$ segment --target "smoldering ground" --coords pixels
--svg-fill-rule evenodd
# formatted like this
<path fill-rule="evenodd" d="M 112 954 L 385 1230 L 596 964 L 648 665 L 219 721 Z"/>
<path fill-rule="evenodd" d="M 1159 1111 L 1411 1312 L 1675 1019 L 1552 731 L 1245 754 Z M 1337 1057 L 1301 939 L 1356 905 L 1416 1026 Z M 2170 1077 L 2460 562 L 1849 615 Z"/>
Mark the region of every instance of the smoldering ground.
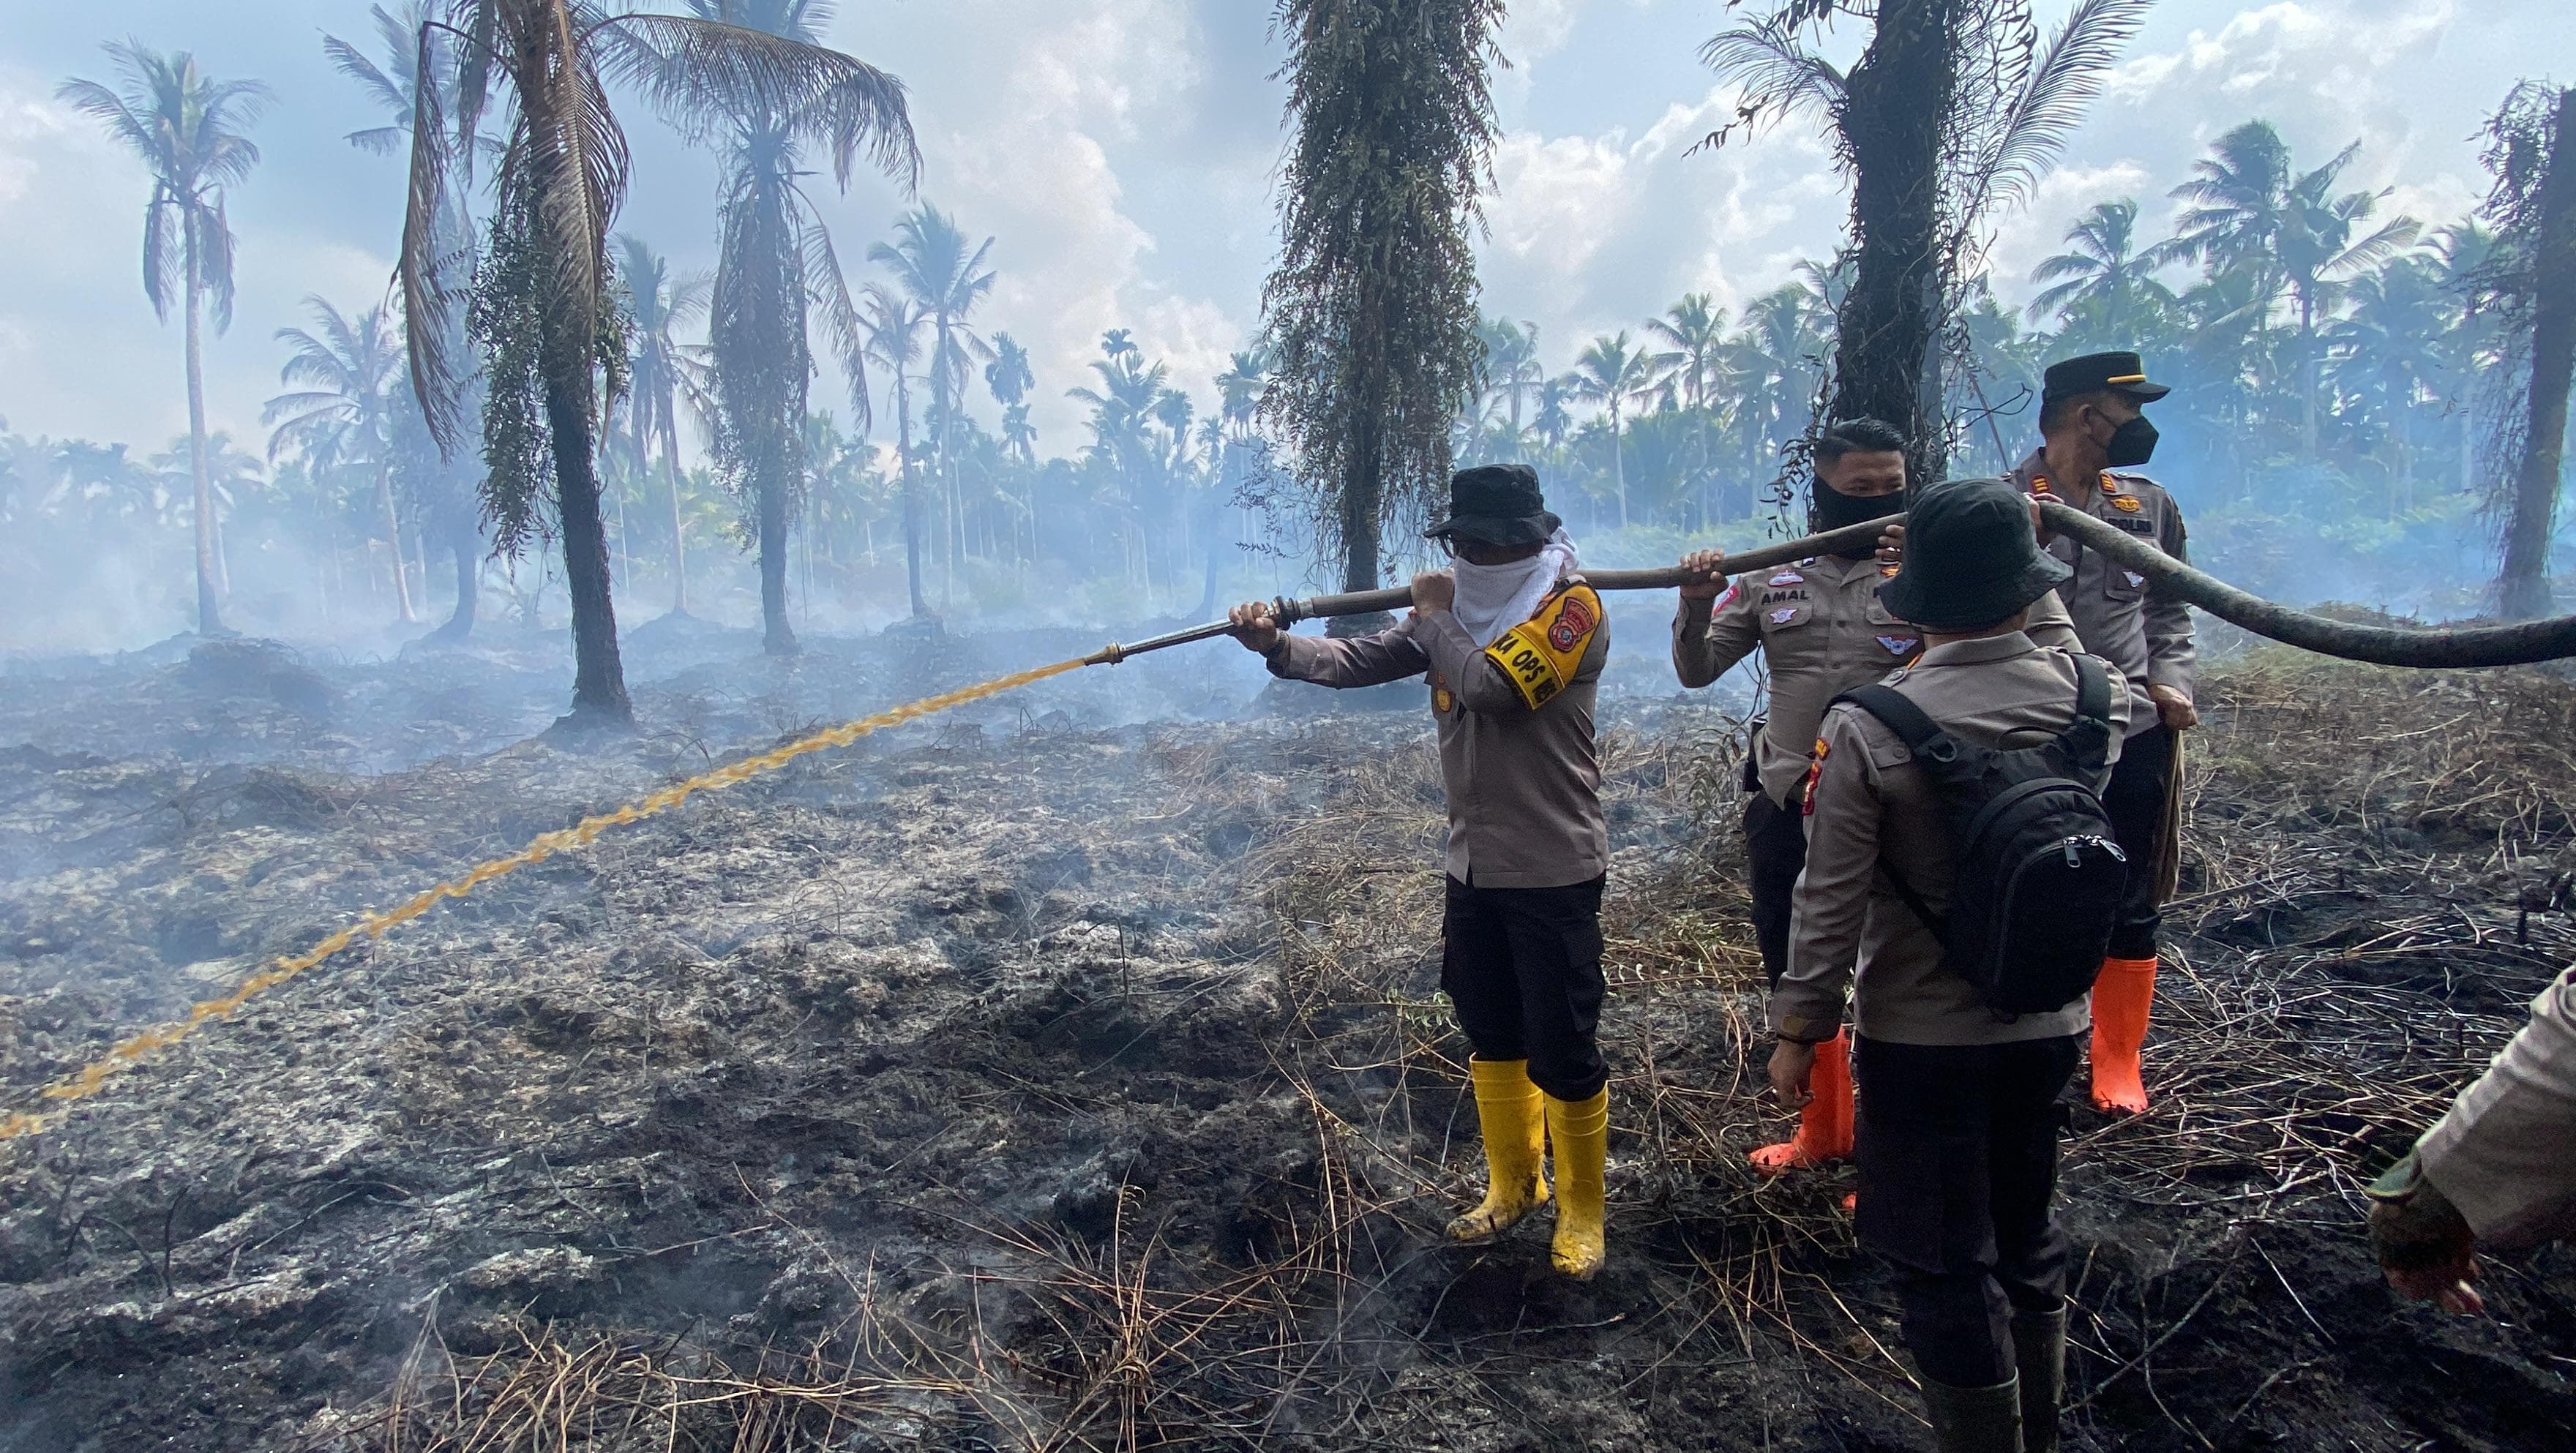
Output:
<path fill-rule="evenodd" d="M 1014 1447 L 1901 1448 L 1919 1445 L 1886 1286 L 1837 1208 L 1849 1173 L 1757 1181 L 1742 1154 L 1779 1128 L 1756 1094 L 1758 986 L 1733 837 L 1740 722 L 1708 703 L 1622 698 L 1604 708 L 1612 869 L 1612 1263 L 1589 1287 L 1546 1274 L 1545 1214 L 1492 1248 L 1446 1246 L 1438 1229 L 1480 1171 L 1459 1042 L 1435 993 L 1440 790 L 1417 714 L 1277 716 L 1242 654 L 1220 644 L 1073 675 L 798 764 L 519 873 L 261 999 L 0 1155 L 0 1350 L 7 1448 L 409 1449 Z M 2219 671 L 2196 752 L 2178 947 L 2150 1053 L 2161 1101 L 2135 1123 L 2074 1109 L 2065 1200 L 2078 1249 L 2071 1439 L 2086 1448 L 2546 1448 L 2576 1419 L 2576 1263 L 2563 1248 L 2491 1264 L 2491 1320 L 2396 1307 L 2367 1257 L 2358 1191 L 2518 1024 L 2528 996 L 2576 951 L 2568 906 L 2576 689 L 2544 673 L 2386 674 L 2260 654 Z M 18 1102 L 113 1039 L 474 860 L 806 728 L 1097 644 L 1030 636 L 831 642 L 779 664 L 725 641 L 644 640 L 632 650 L 644 735 L 574 752 L 532 741 L 561 678 L 534 650 L 357 665 L 247 643 L 14 670 L 0 714 L 0 1074 Z"/>

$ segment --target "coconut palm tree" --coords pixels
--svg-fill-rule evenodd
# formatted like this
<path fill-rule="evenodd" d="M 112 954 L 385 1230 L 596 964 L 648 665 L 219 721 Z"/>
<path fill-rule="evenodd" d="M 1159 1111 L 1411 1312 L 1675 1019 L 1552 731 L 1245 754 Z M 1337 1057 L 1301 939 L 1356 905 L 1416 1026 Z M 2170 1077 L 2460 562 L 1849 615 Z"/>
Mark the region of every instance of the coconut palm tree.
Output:
<path fill-rule="evenodd" d="M 2124 198 L 2096 204 L 2063 235 L 2069 250 L 2043 259 L 2032 271 L 2031 281 L 2050 284 L 2027 306 L 2027 315 L 2033 322 L 2053 317 L 2074 328 L 2080 319 L 2083 335 L 2111 346 L 2128 347 L 2151 326 L 2159 311 L 2173 304 L 2173 293 L 2155 276 L 2164 259 L 2152 248 L 2139 248 L 2136 234 L 2137 202 Z"/>
<path fill-rule="evenodd" d="M 676 332 L 705 317 L 713 283 L 704 273 L 673 278 L 667 260 L 634 233 L 617 234 L 618 268 L 630 329 L 628 358 L 630 443 L 639 473 L 649 474 L 654 447 L 658 442 L 670 509 L 672 597 L 669 615 L 687 616 L 685 528 L 681 497 L 683 482 L 677 443 L 678 406 L 685 402 L 703 418 L 713 410 L 706 365 L 675 338 Z"/>
<path fill-rule="evenodd" d="M 604 13 L 581 0 L 443 0 L 418 37 L 423 52 L 443 40 L 458 47 L 459 76 L 452 116 L 438 86 L 416 86 L 411 179 L 400 267 L 414 386 L 433 437 L 450 453 L 461 443 L 460 368 L 444 324 L 459 296 L 438 264 L 436 221 L 452 167 L 470 167 L 493 80 L 509 84 L 508 140 L 496 170 L 489 250 L 471 288 L 473 336 L 484 356 L 485 501 L 503 549 L 523 550 L 549 497 L 563 544 L 577 662 L 571 725 L 631 722 L 617 639 L 596 459 L 605 378 L 611 398 L 623 387 L 625 362 L 606 237 L 628 182 L 628 148 L 606 93 L 608 79 L 629 81 L 669 115 L 723 118 L 756 103 L 781 116 L 822 111 L 837 160 L 869 147 L 889 165 L 911 156 L 910 132 L 893 79 L 854 59 L 816 46 L 694 16 Z"/>
<path fill-rule="evenodd" d="M 59 98 L 97 119 L 143 161 L 154 182 L 144 215 L 143 277 L 146 296 L 164 321 L 174 300 L 183 307 L 197 582 L 197 619 L 200 635 L 224 635 L 217 593 L 219 562 L 205 450 L 201 314 L 210 301 L 217 334 L 228 330 L 234 297 L 234 241 L 226 217 L 226 189 L 245 180 L 260 157 L 244 132 L 263 112 L 272 94 L 257 81 L 218 81 L 203 73 L 190 53 L 157 54 L 130 40 L 104 46 L 121 77 L 122 91 L 76 77 L 58 87 Z"/>
<path fill-rule="evenodd" d="M 868 356 L 891 370 L 891 389 L 896 403 L 898 464 L 901 486 L 908 591 L 911 610 L 917 620 L 931 615 L 923 589 L 921 562 L 922 519 L 911 437 L 910 383 L 922 357 L 923 312 L 914 301 L 882 283 L 870 283 L 863 289 L 859 305 Z"/>
<path fill-rule="evenodd" d="M 1725 331 L 1725 310 L 1707 293 L 1689 293 L 1667 309 L 1664 315 L 1646 322 L 1649 333 L 1671 345 L 1680 402 L 1692 409 L 1707 407 L 1709 381 Z"/>
<path fill-rule="evenodd" d="M 423 527 L 439 539 L 452 560 L 456 602 L 450 619 L 424 639 L 434 645 L 464 640 L 474 623 L 484 549 L 477 484 L 468 470 L 439 455 L 414 400 L 395 399 L 391 489 L 423 518 Z M 385 155 L 407 146 L 424 74 L 439 88 L 443 104 L 453 107 L 458 85 L 457 49 L 435 30 L 428 45 L 421 44 L 422 27 L 432 16 L 431 0 L 407 0 L 398 15 L 377 4 L 369 8 L 383 56 L 381 64 L 341 37 L 325 34 L 322 47 L 333 66 L 358 84 L 391 118 L 386 124 L 349 133 L 345 139 L 362 150 Z M 452 188 L 435 209 L 433 223 L 437 264 L 453 287 L 473 275 L 476 247 L 467 199 Z M 451 352 L 465 347 L 461 317 L 448 319 Z M 484 158 L 498 156 L 498 143 L 481 137 L 477 147 Z M 479 410 L 479 381 L 467 380 L 465 393 Z"/>
<path fill-rule="evenodd" d="M 2409 430 L 2419 400 L 2440 386 L 2445 363 L 2443 340 L 2457 316 L 2453 300 L 2445 295 L 2433 263 L 2411 253 L 2397 257 L 2354 280 L 2345 288 L 2351 311 L 2325 326 L 2325 341 L 2332 350 L 2329 379 L 2337 394 L 2355 406 L 2337 411 L 2354 422 L 2373 426 L 2391 453 L 2384 513 L 2392 519 L 2413 505 L 2415 449 Z"/>
<path fill-rule="evenodd" d="M 2343 168 L 2359 153 L 2357 140 L 2330 162 L 2299 177 L 2291 186 L 2289 223 L 2278 240 L 2281 267 L 2297 310 L 2301 375 L 2303 446 L 2312 458 L 2317 450 L 2319 429 L 2320 325 L 2349 279 L 2390 259 L 2415 241 L 2420 229 L 2416 220 L 2401 215 L 2358 237 L 2387 191 L 2334 194 L 2331 188 Z"/>
<path fill-rule="evenodd" d="M 261 423 L 272 428 L 267 455 L 272 463 L 287 446 L 299 449 L 318 472 L 342 464 L 366 466 L 373 477 L 375 502 L 386 528 L 399 619 L 406 624 L 417 623 L 402 547 L 402 533 L 392 487 L 395 429 L 395 396 L 404 362 L 399 331 L 383 305 L 371 306 L 352 319 L 319 296 L 306 297 L 314 328 L 278 328 L 274 336 L 291 348 L 279 380 L 294 390 L 271 398 L 262 406 Z"/>
<path fill-rule="evenodd" d="M 991 357 L 991 348 L 970 329 L 971 315 L 991 291 L 997 276 L 984 265 L 995 240 L 989 237 L 970 250 L 966 236 L 951 217 L 926 204 L 897 221 L 895 242 L 873 244 L 868 258 L 888 268 L 900 286 L 917 302 L 932 331 L 927 364 L 935 457 L 941 483 L 948 568 L 953 580 L 962 547 L 962 511 L 952 459 L 955 419 L 973 360 Z"/>
<path fill-rule="evenodd" d="M 722 243 L 709 309 L 718 461 L 722 473 L 750 498 L 762 591 L 765 651 L 784 655 L 797 649 L 785 607 L 788 539 L 808 472 L 801 457 L 812 363 L 809 338 L 817 325 L 848 381 L 856 426 L 866 429 L 869 394 L 859 320 L 827 230 L 802 185 L 805 149 L 825 148 L 844 190 L 863 148 L 908 189 L 921 165 L 899 81 L 852 60 L 836 84 L 787 98 L 759 85 L 692 92 L 667 109 L 689 134 L 720 136 L 726 157 L 720 209 Z M 817 52 L 833 11 L 829 0 L 688 0 L 701 21 Z"/>
<path fill-rule="evenodd" d="M 1578 358 L 1573 377 L 1578 397 L 1604 405 L 1612 438 L 1614 461 L 1614 483 L 1619 509 L 1619 524 L 1623 529 L 1629 524 L 1628 499 L 1621 439 L 1623 408 L 1647 395 L 1653 387 L 1653 367 L 1649 354 L 1631 348 L 1628 334 L 1624 329 L 1615 335 L 1597 336 Z"/>

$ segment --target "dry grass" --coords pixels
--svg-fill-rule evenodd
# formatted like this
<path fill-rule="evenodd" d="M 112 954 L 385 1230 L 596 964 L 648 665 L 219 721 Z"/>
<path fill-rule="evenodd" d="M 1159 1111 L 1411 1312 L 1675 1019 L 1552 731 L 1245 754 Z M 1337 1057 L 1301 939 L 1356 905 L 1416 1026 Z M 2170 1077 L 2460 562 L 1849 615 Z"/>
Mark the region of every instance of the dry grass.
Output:
<path fill-rule="evenodd" d="M 707 1352 L 535 1329 L 506 1351 L 471 1359 L 426 1349 L 396 1392 L 320 1445 L 366 1453 L 656 1448 L 780 1450 L 910 1442 L 1059 1450 L 1399 1441 L 1429 1415 L 1397 1370 L 1411 1356 L 1507 1380 L 1555 1333 L 1615 1327 L 1630 1351 L 1617 1392 L 1641 1400 L 1749 1364 L 1803 1368 L 1816 1397 L 1913 1417 L 1884 1307 L 1848 1301 L 1853 1235 L 1838 1202 L 1849 1175 L 1759 1181 L 1742 1154 L 1784 1124 L 1760 1093 L 1759 983 L 1740 865 L 1737 725 L 1705 716 L 1696 730 L 1611 735 L 1604 743 L 1608 803 L 1678 823 L 1679 845 L 1644 862 L 1623 858 L 1608 907 L 1614 1254 L 1637 1265 L 1639 1305 L 1591 1323 L 1462 1336 L 1419 1307 L 1442 1221 L 1481 1177 L 1461 1042 L 1433 985 L 1441 905 L 1437 763 L 1422 749 L 1341 754 L 1323 737 L 1272 748 L 1332 761 L 1334 786 L 1315 807 L 1279 816 L 1237 871 L 1268 896 L 1288 1009 L 1254 1093 L 1291 1095 L 1312 1127 L 1313 1149 L 1273 1196 L 1276 1244 L 1259 1262 L 1218 1274 L 1181 1256 L 1125 1202 L 1105 1245 L 1008 1222 L 984 1225 L 997 1260 L 967 1273 L 972 1317 L 902 1313 L 864 1276 L 847 1279 L 866 1313 L 794 1359 L 763 1352 L 738 1371 Z M 2087 1418 L 2140 1388 L 2192 1447 L 2217 1442 L 2156 1396 L 2155 1370 L 2225 1288 L 2290 1283 L 2259 1238 L 2275 1222 L 2358 1228 L 2358 1183 L 2398 1152 L 2518 1025 L 2530 990 L 2576 955 L 2566 905 L 2576 778 L 2576 688 L 2537 672 L 2399 674 L 2259 654 L 2210 676 L 2207 729 L 2192 739 L 2185 861 L 2148 1063 L 2156 1108 L 2134 1121 L 2082 1116 L 2067 1159 L 2078 1193 L 2113 1218 L 2135 1209 L 2186 1229 L 2158 1258 L 2087 1257 L 2077 1283 L 2077 1404 Z M 1275 806 L 1221 744 L 1173 742 L 1154 753 L 1178 800 Z M 2301 1363 L 2267 1377 L 2228 1423 L 2295 1382 Z"/>

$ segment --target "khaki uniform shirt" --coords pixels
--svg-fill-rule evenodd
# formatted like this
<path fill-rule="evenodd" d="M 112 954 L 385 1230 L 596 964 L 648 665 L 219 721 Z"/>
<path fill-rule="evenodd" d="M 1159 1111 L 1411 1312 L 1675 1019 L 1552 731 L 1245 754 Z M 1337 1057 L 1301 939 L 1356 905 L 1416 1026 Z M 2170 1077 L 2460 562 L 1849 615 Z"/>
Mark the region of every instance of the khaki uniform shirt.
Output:
<path fill-rule="evenodd" d="M 2531 1018 L 2479 1080 L 2472 1084 L 2417 1145 L 2421 1171 L 2456 1206 L 2480 1240 L 2506 1250 L 2576 1235 L 2576 970 L 2562 974 L 2533 1001 Z"/>
<path fill-rule="evenodd" d="M 1672 660 L 1682 686 L 1707 687 L 1757 648 L 1763 652 L 1768 673 L 1768 723 L 1754 745 L 1757 773 L 1767 796 L 1786 807 L 1805 778 L 1811 749 L 1827 704 L 1844 691 L 1880 680 L 1891 670 L 1912 661 L 1922 648 L 1920 634 L 1888 612 L 1876 593 L 1885 576 L 1874 557 L 1857 561 L 1825 555 L 1735 579 L 1709 606 L 1684 598 L 1673 623 Z M 2076 648 L 2075 635 L 2064 607 L 2051 594 L 2034 604 L 2027 632 L 2042 645 Z"/>
<path fill-rule="evenodd" d="M 1936 914 L 1946 909 L 1953 878 L 1949 830 L 1934 789 L 1897 733 L 1857 706 L 1840 705 L 1826 713 L 1806 802 L 1807 859 L 1794 896 L 1789 966 L 1769 1002 L 1769 1027 L 1784 1038 L 1812 1041 L 1830 1037 L 1842 1017 L 1846 994 L 1857 979 L 1856 1029 L 1863 1035 L 1888 1042 L 1931 1045 L 1991 1044 L 2073 1034 L 2089 1027 L 2089 1004 L 2080 999 L 2055 1012 L 2000 1019 L 1984 1006 L 1966 980 L 1942 967 L 1939 940 L 1895 891 L 1879 863 L 1888 859 Z M 2073 655 L 2010 633 L 1935 646 L 1886 682 L 1966 742 L 2015 748 L 2038 745 L 2073 722 L 2078 681 Z M 2126 696 L 2114 691 L 2115 757 Z"/>
<path fill-rule="evenodd" d="M 2130 683 L 2133 699 L 2129 733 L 2151 729 L 2160 719 L 2145 694 L 2149 685 L 2168 685 L 2192 696 L 2196 678 L 2196 652 L 2189 604 L 2068 538 L 2059 536 L 2046 547 L 2077 574 L 2058 589 L 2085 650 L 2107 659 Z M 2181 512 L 2169 493 L 2142 473 L 2106 470 L 2099 488 L 2083 491 L 2062 481 L 2050 481 L 2050 495 L 2154 546 L 2178 560 L 2187 560 L 2187 536 Z M 2042 456 L 2036 451 L 2016 468 L 2009 480 L 2027 493 L 2046 475 Z"/>
<path fill-rule="evenodd" d="M 1447 874 L 1482 888 L 1558 887 L 1587 882 L 1605 874 L 1609 855 L 1595 742 L 1594 708 L 1609 643 L 1596 595 L 1561 590 L 1544 601 L 1530 623 L 1480 651 L 1450 611 L 1414 612 L 1391 629 L 1361 637 L 1284 636 L 1267 658 L 1273 675 L 1342 688 L 1373 685 L 1427 672 L 1448 808 Z M 1514 637 L 1535 627 L 1541 639 L 1552 636 L 1565 668 L 1562 682 L 1535 707 L 1513 677 Z"/>

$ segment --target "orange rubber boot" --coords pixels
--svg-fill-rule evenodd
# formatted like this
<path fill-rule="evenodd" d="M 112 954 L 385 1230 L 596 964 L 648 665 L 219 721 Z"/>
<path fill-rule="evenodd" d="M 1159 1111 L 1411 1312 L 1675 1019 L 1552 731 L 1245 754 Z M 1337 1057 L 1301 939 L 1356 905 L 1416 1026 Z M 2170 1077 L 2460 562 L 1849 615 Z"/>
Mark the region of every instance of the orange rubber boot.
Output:
<path fill-rule="evenodd" d="M 2153 957 L 2142 959 L 2106 958 L 2092 993 L 2091 1096 L 2096 1108 L 2107 1113 L 2141 1114 L 2149 1105 L 2142 1078 L 2141 1052 L 2150 1016 L 2157 962 Z"/>
<path fill-rule="evenodd" d="M 1802 1111 L 1797 1130 L 1789 1142 L 1756 1148 L 1748 1158 L 1764 1175 L 1777 1175 L 1790 1169 L 1812 1167 L 1851 1156 L 1854 1140 L 1854 1093 L 1848 1065 L 1846 1035 L 1839 1031 L 1833 1039 L 1818 1045 L 1809 1085 L 1812 1097 Z"/>

